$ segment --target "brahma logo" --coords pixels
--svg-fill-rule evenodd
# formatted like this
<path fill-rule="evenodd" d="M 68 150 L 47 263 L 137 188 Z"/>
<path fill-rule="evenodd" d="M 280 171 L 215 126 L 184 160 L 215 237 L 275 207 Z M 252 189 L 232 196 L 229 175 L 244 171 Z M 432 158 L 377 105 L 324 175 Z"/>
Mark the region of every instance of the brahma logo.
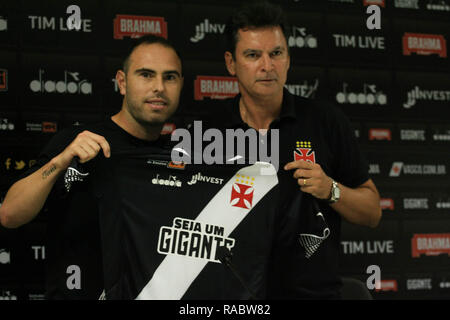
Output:
<path fill-rule="evenodd" d="M 161 134 L 162 135 L 170 134 L 176 129 L 176 125 L 173 123 L 165 123 L 162 129 Z"/>
<path fill-rule="evenodd" d="M 385 0 L 364 0 L 363 3 L 364 6 L 376 5 L 380 6 L 384 8 L 385 6 Z"/>
<path fill-rule="evenodd" d="M 403 55 L 411 55 L 413 52 L 419 55 L 424 55 L 437 54 L 442 58 L 446 58 L 447 56 L 446 41 L 443 35 L 426 34 L 412 33 L 405 33 L 403 37 Z"/>
<path fill-rule="evenodd" d="M 198 76 L 194 82 L 194 100 L 203 100 L 204 97 L 208 97 L 212 99 L 223 99 L 233 97 L 239 93 L 239 89 L 237 80 L 235 77 L 213 76 Z"/>
<path fill-rule="evenodd" d="M 311 163 L 315 163 L 315 153 L 316 152 L 312 151 L 311 144 L 311 142 L 307 141 L 297 141 L 296 144 L 296 148 L 294 151 L 294 161 L 302 160 L 303 161 L 307 161 Z"/>
<path fill-rule="evenodd" d="M 376 292 L 383 291 L 381 292 L 386 292 L 390 291 L 397 292 L 398 290 L 398 285 L 397 280 L 391 279 L 393 280 L 380 280 L 380 287 L 379 289 L 375 289 Z"/>
<path fill-rule="evenodd" d="M 391 198 L 381 198 L 380 201 L 380 206 L 382 210 L 386 210 L 388 209 L 392 211 L 394 211 L 394 200 Z"/>
<path fill-rule="evenodd" d="M 8 91 L 8 71 L 5 69 L 0 69 L 0 92 L 7 91 Z"/>
<path fill-rule="evenodd" d="M 442 254 L 446 254 L 450 257 L 450 233 L 436 233 L 434 234 L 414 234 L 411 240 L 412 256 L 414 258 L 418 258 L 422 255 L 429 256 L 436 256 Z"/>
<path fill-rule="evenodd" d="M 252 204 L 254 192 L 254 188 L 253 186 L 254 182 L 254 178 L 238 174 L 236 176 L 236 180 L 232 187 L 232 191 L 230 203 L 232 206 L 239 207 L 245 209 L 252 209 Z"/>
<path fill-rule="evenodd" d="M 391 141 L 392 139 L 391 131 L 390 129 L 372 128 L 369 131 L 369 140 L 386 140 Z"/>
<path fill-rule="evenodd" d="M 116 18 L 114 20 L 114 39 L 122 39 L 125 37 L 138 38 L 142 36 L 147 34 L 151 34 L 162 37 L 167 39 L 168 35 L 167 28 L 167 23 L 163 17 L 139 16 L 131 15 L 116 15 Z"/>

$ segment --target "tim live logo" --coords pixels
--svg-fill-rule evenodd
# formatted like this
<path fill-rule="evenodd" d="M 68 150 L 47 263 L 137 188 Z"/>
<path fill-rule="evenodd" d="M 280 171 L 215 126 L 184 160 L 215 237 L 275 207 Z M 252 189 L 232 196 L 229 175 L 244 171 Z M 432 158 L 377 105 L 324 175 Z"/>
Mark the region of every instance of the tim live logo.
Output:
<path fill-rule="evenodd" d="M 198 76 L 194 82 L 194 100 L 203 100 L 204 97 L 208 97 L 214 99 L 223 99 L 233 97 L 239 93 L 239 89 L 237 79 L 234 77 L 212 76 Z"/>

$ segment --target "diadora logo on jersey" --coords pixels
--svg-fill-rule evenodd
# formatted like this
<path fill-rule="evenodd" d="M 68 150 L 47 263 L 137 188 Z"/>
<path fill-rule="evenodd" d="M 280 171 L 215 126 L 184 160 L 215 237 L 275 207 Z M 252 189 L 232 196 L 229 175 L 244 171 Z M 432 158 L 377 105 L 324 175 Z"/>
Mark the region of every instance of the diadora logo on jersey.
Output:
<path fill-rule="evenodd" d="M 245 176 L 238 174 L 236 176 L 236 180 L 232 187 L 232 191 L 231 198 L 230 202 L 232 206 L 238 207 L 246 209 L 251 209 L 253 200 L 254 192 L 254 177 Z"/>
<path fill-rule="evenodd" d="M 182 183 L 179 179 L 178 181 L 176 176 L 169 175 L 169 177 L 168 179 L 160 178 L 159 174 L 157 174 L 155 178 L 152 179 L 152 184 L 160 185 L 164 186 L 177 187 L 181 187 L 182 185 Z"/>
<path fill-rule="evenodd" d="M 224 227 L 188 219 L 180 218 L 176 217 L 173 221 L 173 225 L 170 227 L 165 226 L 160 228 L 157 251 L 161 254 L 168 255 L 175 255 L 207 260 L 211 262 L 220 263 L 219 257 L 217 257 L 219 247 L 225 247 L 231 250 L 235 244 L 235 239 L 224 236 L 225 231 Z"/>
<path fill-rule="evenodd" d="M 311 144 L 311 142 L 307 141 L 297 141 L 296 145 L 296 149 L 294 151 L 294 161 L 300 160 L 312 162 L 310 163 L 316 163 L 315 160 L 315 153 L 316 152 L 312 151 Z"/>
<path fill-rule="evenodd" d="M 123 37 L 139 38 L 140 37 L 147 34 L 151 34 L 162 37 L 166 39 L 168 38 L 167 29 L 167 23 L 163 17 L 140 16 L 130 15 L 124 15 L 118 14 L 114 20 L 114 39 L 123 39 Z"/>
<path fill-rule="evenodd" d="M 216 184 L 221 184 L 223 183 L 223 179 L 218 178 L 214 177 L 210 177 L 204 176 L 199 172 L 198 173 L 192 176 L 192 180 L 187 183 L 190 185 L 192 185 L 197 183 L 198 182 L 206 182 Z"/>

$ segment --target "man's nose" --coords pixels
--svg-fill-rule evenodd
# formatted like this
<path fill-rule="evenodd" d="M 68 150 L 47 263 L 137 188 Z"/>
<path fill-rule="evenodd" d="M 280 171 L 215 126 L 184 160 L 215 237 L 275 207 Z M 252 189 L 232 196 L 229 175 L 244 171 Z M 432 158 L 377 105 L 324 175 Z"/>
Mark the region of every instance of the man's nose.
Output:
<path fill-rule="evenodd" d="M 165 87 L 164 86 L 164 78 L 163 80 L 162 76 L 156 76 L 152 84 L 153 86 L 153 88 L 152 88 L 154 92 L 163 92 Z"/>
<path fill-rule="evenodd" d="M 264 54 L 262 57 L 262 65 L 263 71 L 268 72 L 272 71 L 273 69 L 273 61 L 271 57 L 267 54 Z"/>

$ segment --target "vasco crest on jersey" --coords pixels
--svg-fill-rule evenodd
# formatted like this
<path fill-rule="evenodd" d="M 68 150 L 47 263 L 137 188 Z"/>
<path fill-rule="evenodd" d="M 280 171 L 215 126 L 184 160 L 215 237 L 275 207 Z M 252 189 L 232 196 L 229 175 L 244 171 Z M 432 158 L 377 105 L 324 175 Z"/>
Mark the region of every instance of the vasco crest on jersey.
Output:
<path fill-rule="evenodd" d="M 293 152 L 294 156 L 294 161 L 300 160 L 312 162 L 310 163 L 316 163 L 315 153 L 312 149 L 310 141 L 297 141 L 296 144 L 296 148 Z"/>

